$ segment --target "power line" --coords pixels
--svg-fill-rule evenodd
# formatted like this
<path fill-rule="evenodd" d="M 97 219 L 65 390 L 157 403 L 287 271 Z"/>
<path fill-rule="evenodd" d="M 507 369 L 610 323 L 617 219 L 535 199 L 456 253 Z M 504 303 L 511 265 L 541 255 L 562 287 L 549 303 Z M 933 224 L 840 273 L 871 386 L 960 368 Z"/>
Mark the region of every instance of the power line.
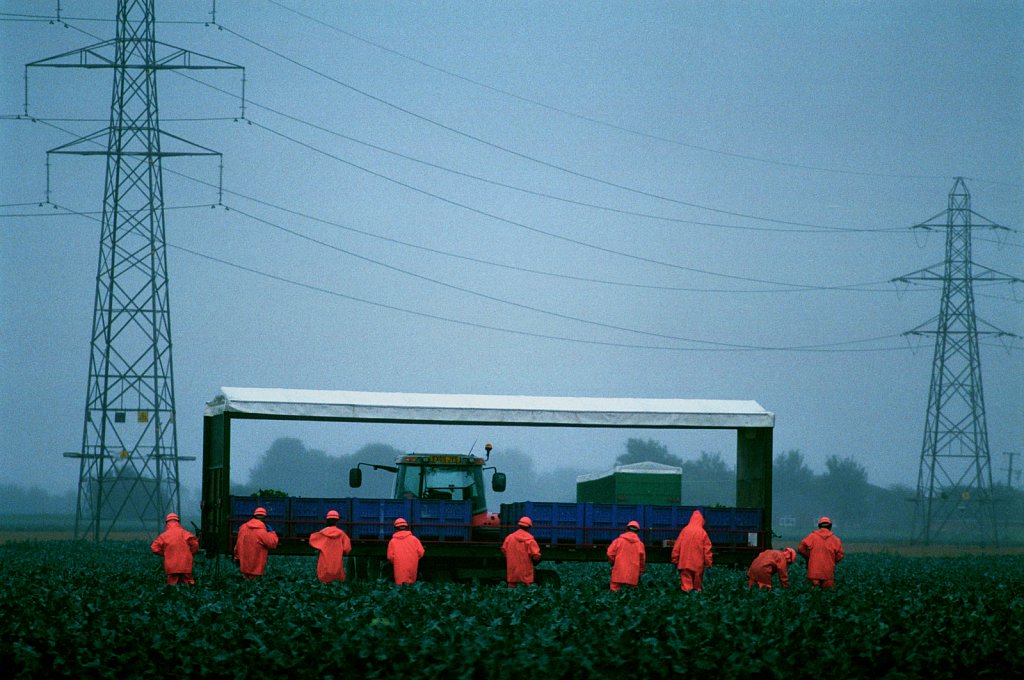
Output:
<path fill-rule="evenodd" d="M 223 192 L 292 215 L 382 241 L 442 256 L 506 270 L 578 282 L 629 288 L 673 292 L 687 292 L 707 294 L 767 294 L 825 292 L 838 290 L 868 293 L 891 293 L 891 288 L 822 287 L 755 289 L 732 289 L 659 285 L 579 276 L 558 272 L 530 268 L 459 254 L 377 234 L 269 202 L 224 187 Z M 74 214 L 84 216 L 101 215 L 100 211 L 76 211 L 70 212 L 23 213 L 10 213 L 0 214 L 0 218 L 52 218 Z M 165 206 L 165 210 L 207 209 L 220 206 L 245 214 L 240 210 L 223 204 L 201 203 L 188 205 Z M 66 211 L 72 210 L 54 203 L 32 202 L 28 203 L 8 204 L 14 206 L 47 206 Z M 165 167 L 164 172 L 178 175 L 186 179 L 215 188 L 215 185 Z M 1021 299 L 976 293 L 977 297 L 1020 303 Z M 915 281 L 915 287 L 902 292 L 926 293 L 937 289 L 933 286 L 916 285 Z M 715 272 L 693 269 L 694 272 L 715 276 L 720 276 Z"/>
<path fill-rule="evenodd" d="M 763 280 L 740 276 L 714 273 L 685 267 L 664 261 L 632 254 L 554 233 L 514 220 L 509 219 L 454 200 L 359 165 L 330 152 L 318 148 L 265 125 L 249 119 L 247 123 L 295 144 L 318 153 L 366 173 L 416 192 L 483 216 L 553 238 L 603 252 L 635 260 L 688 271 L 695 271 L 731 279 L 764 284 L 772 284 L 802 289 L 826 289 L 821 287 Z M 878 285 L 886 282 L 878 281 L 855 285 L 857 286 Z M 842 290 L 846 287 L 832 287 L 827 289 Z"/>
<path fill-rule="evenodd" d="M 708 226 L 751 231 L 771 231 L 787 233 L 867 233 L 904 232 L 899 228 L 855 228 L 821 224 L 808 224 L 808 228 L 791 228 L 729 224 L 658 215 L 580 201 L 484 177 L 398 152 L 384 146 L 349 135 L 339 131 L 284 112 L 252 99 L 246 99 L 250 106 L 311 128 L 404 160 L 492 185 L 510 189 L 520 193 L 582 207 L 635 217 L 700 226 Z M 174 72 L 177 76 L 193 81 L 218 92 L 234 97 L 238 95 L 196 77 Z"/>
<path fill-rule="evenodd" d="M 450 126 L 379 97 L 305 64 L 222 25 L 216 24 L 218 28 L 248 43 L 298 67 L 383 105 L 454 134 L 514 156 L 576 177 L 621 190 L 674 204 L 721 214 L 783 225 L 819 228 L 822 225 L 761 216 L 753 214 L 722 209 L 673 198 L 600 178 L 531 156 Z"/>
<path fill-rule="evenodd" d="M 42 213 L 6 213 L 0 214 L 0 218 L 42 218 L 65 217 L 70 213 L 64 212 L 51 212 Z M 197 209 L 198 208 L 209 208 L 216 207 L 216 204 L 206 203 L 201 204 L 197 204 L 173 206 L 163 206 L 164 211 Z M 73 214 L 84 216 L 95 216 L 102 215 L 102 211 L 75 211 Z M 43 202 L 45 203 L 38 204 L 40 208 L 49 205 L 66 211 L 67 209 L 56 204 Z M 37 205 L 35 202 L 29 205 Z M 5 207 L 0 204 L 0 208 Z"/>
<path fill-rule="evenodd" d="M 791 284 L 780 284 L 777 282 L 768 282 L 746 278 L 740 278 L 736 277 L 740 280 L 757 283 L 765 283 L 777 285 L 788 286 L 798 286 Z M 802 286 L 794 290 L 837 290 L 842 289 L 836 287 L 830 288 L 816 287 L 806 286 Z M 704 270 L 690 269 L 691 270 L 699 271 L 702 273 L 706 273 L 712 275 L 723 275 L 728 278 L 730 276 L 727 274 L 717 274 L 719 273 Z M 875 285 L 873 284 L 862 284 L 859 286 L 870 285 Z M 274 132 L 273 130 L 269 130 L 269 128 L 264 128 L 269 131 Z M 550 274 L 552 272 L 539 272 L 542 273 L 546 273 Z M 876 282 L 879 283 L 885 283 L 883 282 Z M 302 143 L 301 141 L 297 143 Z M 465 205 L 461 207 L 466 207 Z M 685 268 L 684 266 L 680 268 Z"/>
<path fill-rule="evenodd" d="M 233 210 L 250 219 L 305 240 L 388 270 L 392 271 L 453 290 L 517 308 L 566 320 L 618 331 L 669 340 L 693 343 L 703 343 L 711 345 L 736 349 L 782 349 L 696 339 L 647 331 L 607 323 L 566 314 L 495 296 L 410 271 L 354 252 L 301 233 L 295 230 L 226 205 L 229 210 Z M 893 335 L 840 343 L 829 343 L 829 347 L 839 344 L 860 344 L 873 341 L 894 339 L 901 335 Z M 793 346 L 786 349 L 813 349 L 822 347 L 822 345 Z"/>
<path fill-rule="evenodd" d="M 710 222 L 651 214 L 587 202 L 519 186 L 480 176 L 419 158 L 353 137 L 333 129 L 315 123 L 295 115 L 289 114 L 249 99 L 248 104 L 311 128 L 386 154 L 456 175 L 499 187 L 582 207 L 591 208 L 622 215 L 675 223 L 739 230 L 787 233 L 904 233 L 903 229 L 886 229 L 848 228 L 825 225 L 813 225 L 813 228 L 786 228 L 758 227 Z M 227 91 L 187 74 L 177 74 L 230 96 Z"/>
<path fill-rule="evenodd" d="M 684 271 L 760 284 L 784 286 L 783 290 L 747 291 L 734 291 L 726 289 L 698 289 L 693 292 L 742 292 L 746 293 L 767 292 L 855 291 L 868 292 L 883 292 L 888 291 L 865 287 L 889 284 L 889 280 L 836 286 L 816 286 L 773 281 L 738 276 L 694 268 L 635 255 L 566 237 L 478 210 L 419 189 L 370 170 L 365 171 L 401 185 L 494 219 L 505 222 L 583 247 Z M 385 237 L 268 202 L 243 193 L 229 190 L 165 167 L 164 171 L 245 199 L 295 215 L 372 237 L 430 251 L 448 256 L 531 273 L 570 279 L 575 277 L 549 272 L 530 270 L 433 249 Z M 362 170 L 363 168 L 339 157 L 251 121 L 247 120 L 249 124 L 266 129 L 294 142 Z M 70 131 L 43 120 L 37 121 L 71 135 Z M 631 285 L 599 280 L 594 282 L 615 285 Z"/>
<path fill-rule="evenodd" d="M 615 342 L 539 333 L 469 321 L 361 298 L 320 286 L 312 285 L 277 275 L 252 267 L 196 251 L 176 244 L 168 243 L 169 247 L 212 262 L 282 283 L 381 308 L 459 325 L 543 339 L 563 341 L 575 343 L 631 349 L 656 350 L 679 352 L 749 352 L 756 351 L 779 352 L 850 353 L 908 351 L 909 347 L 854 348 L 845 346 L 901 337 L 895 335 L 818 345 L 777 347 L 732 345 L 728 343 L 680 338 L 683 342 L 700 343 L 714 345 L 709 347 L 685 347 Z M 100 221 L 96 217 L 61 206 L 55 206 L 71 214 L 78 215 L 94 221 Z M 248 218 L 266 222 L 259 218 L 240 211 L 234 211 Z M 575 321 L 572 317 L 564 317 Z"/>
<path fill-rule="evenodd" d="M 598 118 L 575 112 L 515 93 L 436 65 L 350 32 L 323 20 L 295 9 L 275 0 L 267 0 L 273 5 L 363 43 L 442 74 L 522 102 L 577 119 L 618 131 L 655 141 L 667 143 L 681 147 L 727 157 L 790 168 L 856 176 L 892 179 L 941 180 L 947 179 L 945 175 L 916 175 L 872 172 L 811 165 L 750 155 L 689 143 L 616 124 Z M 1019 188 L 1019 184 L 977 179 L 988 183 Z"/>
<path fill-rule="evenodd" d="M 17 21 L 47 23 L 63 23 L 69 21 L 78 21 L 98 23 L 116 23 L 116 19 L 93 17 L 70 16 L 54 15 L 39 15 L 15 13 L 0 12 L 0 21 Z M 171 20 L 161 20 L 154 22 L 157 25 L 205 25 L 209 22 L 199 21 Z"/>
<path fill-rule="evenodd" d="M 5 120 L 28 120 L 34 122 L 59 122 L 104 123 L 109 122 L 109 118 L 55 117 L 37 116 L 33 116 L 21 114 L 11 114 L 7 115 L 0 115 L 0 119 Z M 217 122 L 238 121 L 238 116 L 223 116 L 221 117 L 173 117 L 161 118 L 161 122 Z"/>
<path fill-rule="evenodd" d="M 808 229 L 777 229 L 707 222 L 660 216 L 579 201 L 500 182 L 437 164 L 358 139 L 262 104 L 254 103 L 255 106 L 291 120 L 370 148 L 437 169 L 505 188 L 572 204 L 621 214 L 665 221 L 715 227 L 757 231 L 773 231 L 799 233 L 818 233 L 825 232 L 848 233 L 900 233 L 902 229 L 856 229 L 809 223 L 785 221 L 753 215 L 724 211 L 644 192 L 638 192 L 643 195 L 692 207 L 762 221 L 806 227 Z M 420 116 L 355 88 L 273 50 L 214 22 L 219 30 L 224 30 L 281 58 L 338 84 L 416 117 Z M 238 95 L 178 71 L 172 72 L 234 98 Z M 633 189 L 581 174 L 561 166 L 551 165 L 550 167 L 629 191 Z M 429 119 L 422 119 L 485 144 L 490 143 Z M 545 162 L 496 145 L 491 146 L 539 163 Z M 195 120 L 238 120 L 238 117 L 201 119 Z M 96 35 L 71 26 L 77 30 L 97 39 Z"/>

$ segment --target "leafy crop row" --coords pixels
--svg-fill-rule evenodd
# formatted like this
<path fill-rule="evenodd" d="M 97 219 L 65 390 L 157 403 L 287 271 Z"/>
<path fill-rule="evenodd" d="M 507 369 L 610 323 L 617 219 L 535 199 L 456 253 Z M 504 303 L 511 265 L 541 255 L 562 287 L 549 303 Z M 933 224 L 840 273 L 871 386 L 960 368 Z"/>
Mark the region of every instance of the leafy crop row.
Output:
<path fill-rule="evenodd" d="M 695 676 L 718 677 L 1007 678 L 1024 673 L 1024 557 L 903 558 L 890 555 L 851 555 L 839 565 L 835 592 L 810 591 L 802 584 L 802 569 L 794 564 L 792 588 L 767 592 L 747 591 L 743 572 L 717 568 L 707 575 L 704 593 L 681 594 L 673 571 L 655 564 L 637 591 L 614 593 L 607 590 L 607 568 L 600 565 L 559 565 L 562 586 L 526 589 L 450 584 L 419 584 L 399 589 L 384 583 L 321 584 L 313 577 L 313 558 L 273 557 L 265 578 L 251 583 L 239 579 L 228 561 L 199 560 L 195 588 L 164 587 L 160 564 L 141 543 L 99 545 L 63 542 L 0 545 L 0 667 L 13 668 L 15 677 L 265 677 L 302 674 L 307 677 L 508 678 L 524 676 L 586 678 Z"/>

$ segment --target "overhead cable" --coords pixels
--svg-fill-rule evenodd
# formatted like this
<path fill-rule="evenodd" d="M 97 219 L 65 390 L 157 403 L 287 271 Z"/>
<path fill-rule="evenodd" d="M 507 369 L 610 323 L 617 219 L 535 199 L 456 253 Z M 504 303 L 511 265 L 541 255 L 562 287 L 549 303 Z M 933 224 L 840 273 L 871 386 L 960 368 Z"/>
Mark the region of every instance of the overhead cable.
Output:
<path fill-rule="evenodd" d="M 321 19 L 295 9 L 275 0 L 267 0 L 273 5 L 353 39 L 426 68 L 498 94 L 535 106 L 580 120 L 647 139 L 703 152 L 760 163 L 796 169 L 847 175 L 893 179 L 942 180 L 949 179 L 944 175 L 922 175 L 886 173 L 818 166 L 756 156 L 709 147 L 658 135 L 575 112 L 515 93 L 436 65 L 394 49 L 341 28 Z M 972 178 L 992 184 L 1015 187 L 1020 185 L 1004 182 Z"/>

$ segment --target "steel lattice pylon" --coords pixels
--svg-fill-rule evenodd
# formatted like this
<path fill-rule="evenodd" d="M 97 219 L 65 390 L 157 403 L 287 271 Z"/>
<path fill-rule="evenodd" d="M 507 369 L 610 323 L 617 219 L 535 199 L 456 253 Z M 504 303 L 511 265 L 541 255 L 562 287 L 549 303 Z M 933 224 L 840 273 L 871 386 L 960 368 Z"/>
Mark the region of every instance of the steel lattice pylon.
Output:
<path fill-rule="evenodd" d="M 1013 281 L 1017 279 L 976 264 L 972 261 L 972 230 L 979 228 L 1006 229 L 988 222 L 972 211 L 970 195 L 962 178 L 957 178 L 949 194 L 948 209 L 914 228 L 945 230 L 945 262 L 896 279 L 901 282 L 926 281 L 943 283 L 939 315 L 906 335 L 935 335 L 934 355 L 915 501 L 914 540 L 928 543 L 944 534 L 952 538 L 994 545 L 998 540 L 978 337 L 982 335 L 1013 336 L 982 321 L 982 331 L 975 313 L 973 286 L 975 281 Z M 984 223 L 974 223 L 973 217 L 979 217 Z"/>
<path fill-rule="evenodd" d="M 110 124 L 106 129 L 57 148 L 48 153 L 106 156 L 107 160 L 86 403 L 81 451 L 64 455 L 80 459 L 75 536 L 106 539 L 114 529 L 159 531 L 166 511 L 180 512 L 178 461 L 192 458 L 178 456 L 162 174 L 162 159 L 169 156 L 220 155 L 160 130 L 156 76 L 159 70 L 190 68 L 241 68 L 156 42 L 154 0 L 118 1 L 115 39 L 32 63 L 27 66 L 109 68 L 114 72 Z"/>

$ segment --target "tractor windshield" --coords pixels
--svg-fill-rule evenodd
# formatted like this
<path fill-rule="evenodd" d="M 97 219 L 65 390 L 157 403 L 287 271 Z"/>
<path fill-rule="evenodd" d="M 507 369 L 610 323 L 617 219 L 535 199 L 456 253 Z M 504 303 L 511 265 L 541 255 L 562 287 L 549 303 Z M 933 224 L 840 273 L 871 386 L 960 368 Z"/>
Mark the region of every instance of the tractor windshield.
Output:
<path fill-rule="evenodd" d="M 414 498 L 448 500 L 471 500 L 474 514 L 486 510 L 486 501 L 483 483 L 482 469 L 478 466 L 469 467 L 461 466 L 402 464 L 396 482 L 396 498 Z"/>

